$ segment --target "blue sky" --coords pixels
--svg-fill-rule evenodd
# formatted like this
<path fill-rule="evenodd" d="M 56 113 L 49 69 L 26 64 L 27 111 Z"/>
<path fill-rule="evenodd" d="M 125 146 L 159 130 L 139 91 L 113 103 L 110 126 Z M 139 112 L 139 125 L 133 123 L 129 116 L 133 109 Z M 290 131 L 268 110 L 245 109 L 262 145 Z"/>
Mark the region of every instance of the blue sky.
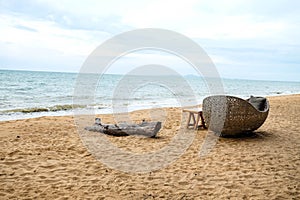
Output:
<path fill-rule="evenodd" d="M 89 0 L 85 1 L 69 0 L 0 0 L 0 69 L 12 69 L 78 72 L 85 59 L 96 47 L 106 40 L 120 33 L 140 28 L 160 28 L 172 30 L 182 34 L 197 42 L 208 54 L 215 64 L 221 76 L 229 78 L 275 80 L 292 81 L 300 81 L 300 1 L 288 0 L 263 1 L 259 0 L 244 1 L 234 0 L 187 0 L 183 1 L 155 0 L 143 1 Z M 113 73 L 125 73 L 130 67 L 147 64 L 161 64 L 170 65 L 180 73 L 185 74 L 194 73 L 191 67 L 172 55 L 162 54 L 158 52 L 137 52 L 119 60 L 108 72 Z"/>

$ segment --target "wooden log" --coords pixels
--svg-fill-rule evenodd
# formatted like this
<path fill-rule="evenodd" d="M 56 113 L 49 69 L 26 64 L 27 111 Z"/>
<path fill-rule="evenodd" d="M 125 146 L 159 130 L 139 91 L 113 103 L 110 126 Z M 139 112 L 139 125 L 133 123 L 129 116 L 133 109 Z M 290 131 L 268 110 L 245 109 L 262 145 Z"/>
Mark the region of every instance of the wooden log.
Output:
<path fill-rule="evenodd" d="M 161 126 L 161 122 L 149 122 L 143 121 L 142 123 L 138 124 L 118 123 L 120 124 L 102 124 L 100 118 L 96 118 L 95 123 L 93 126 L 85 127 L 85 130 L 92 131 L 100 132 L 105 134 L 117 136 L 121 136 L 136 135 L 148 137 L 155 137 L 158 131 L 160 130 Z"/>

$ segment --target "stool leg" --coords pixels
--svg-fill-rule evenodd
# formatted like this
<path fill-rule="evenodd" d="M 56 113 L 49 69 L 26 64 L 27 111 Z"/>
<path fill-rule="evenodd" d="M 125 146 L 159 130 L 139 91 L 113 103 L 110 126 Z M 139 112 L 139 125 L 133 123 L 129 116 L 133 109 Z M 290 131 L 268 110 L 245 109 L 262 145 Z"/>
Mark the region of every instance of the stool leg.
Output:
<path fill-rule="evenodd" d="M 195 116 L 193 112 L 192 114 L 191 112 L 193 123 L 190 125 L 195 126 L 196 122 Z"/>
<path fill-rule="evenodd" d="M 208 129 L 207 128 L 205 124 L 204 117 L 203 119 L 203 114 L 201 112 L 200 116 L 201 118 L 201 122 L 204 129 Z"/>
<path fill-rule="evenodd" d="M 194 123 L 194 128 L 195 130 L 199 128 L 198 127 L 200 117 L 200 113 L 197 114 L 197 119 L 195 125 Z"/>
<path fill-rule="evenodd" d="M 191 113 L 189 113 L 189 116 L 187 122 L 187 126 L 185 127 L 189 128 L 191 117 Z"/>

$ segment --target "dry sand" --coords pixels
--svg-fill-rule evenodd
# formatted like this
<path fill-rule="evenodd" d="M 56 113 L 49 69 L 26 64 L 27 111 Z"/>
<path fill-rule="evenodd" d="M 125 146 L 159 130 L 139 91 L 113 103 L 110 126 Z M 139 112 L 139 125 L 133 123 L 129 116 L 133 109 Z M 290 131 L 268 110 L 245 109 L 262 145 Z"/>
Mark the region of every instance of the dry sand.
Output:
<path fill-rule="evenodd" d="M 291 96 L 270 97 L 270 113 L 266 122 L 253 136 L 244 138 L 220 138 L 210 153 L 204 157 L 199 157 L 199 150 L 208 132 L 204 130 L 198 130 L 192 144 L 184 154 L 175 162 L 165 168 L 153 172 L 143 173 L 127 173 L 109 168 L 93 157 L 84 146 L 79 136 L 72 117 L 43 117 L 32 119 L 0 122 L 0 142 L 1 146 L 0 155 L 0 199 L 26 199 L 30 198 L 39 199 L 85 199 L 89 198 L 96 199 L 223 199 L 231 198 L 236 199 L 300 199 L 300 95 L 289 95 Z M 180 125 L 181 117 L 181 110 L 174 108 L 166 109 L 167 119 L 156 139 L 148 138 L 138 138 L 133 136 L 121 137 L 106 136 L 113 144 L 124 150 L 139 153 L 144 153 L 162 148 L 169 143 L 174 136 Z M 149 111 L 137 111 L 132 114 L 133 120 L 149 119 Z M 107 123 L 114 123 L 111 115 L 101 115 L 102 120 Z"/>

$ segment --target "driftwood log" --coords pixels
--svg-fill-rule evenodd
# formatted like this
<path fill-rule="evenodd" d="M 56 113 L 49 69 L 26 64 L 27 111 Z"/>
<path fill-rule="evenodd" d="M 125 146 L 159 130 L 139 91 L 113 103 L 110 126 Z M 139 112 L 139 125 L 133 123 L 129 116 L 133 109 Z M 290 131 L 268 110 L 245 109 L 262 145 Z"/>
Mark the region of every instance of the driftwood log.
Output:
<path fill-rule="evenodd" d="M 150 137 L 155 137 L 158 131 L 160 130 L 161 126 L 161 122 L 150 122 L 142 121 L 142 123 L 138 124 L 118 123 L 120 124 L 102 124 L 100 118 L 96 118 L 95 120 L 95 124 L 92 126 L 85 127 L 85 130 L 99 132 L 110 135 L 119 136 L 137 135 L 141 136 Z"/>

